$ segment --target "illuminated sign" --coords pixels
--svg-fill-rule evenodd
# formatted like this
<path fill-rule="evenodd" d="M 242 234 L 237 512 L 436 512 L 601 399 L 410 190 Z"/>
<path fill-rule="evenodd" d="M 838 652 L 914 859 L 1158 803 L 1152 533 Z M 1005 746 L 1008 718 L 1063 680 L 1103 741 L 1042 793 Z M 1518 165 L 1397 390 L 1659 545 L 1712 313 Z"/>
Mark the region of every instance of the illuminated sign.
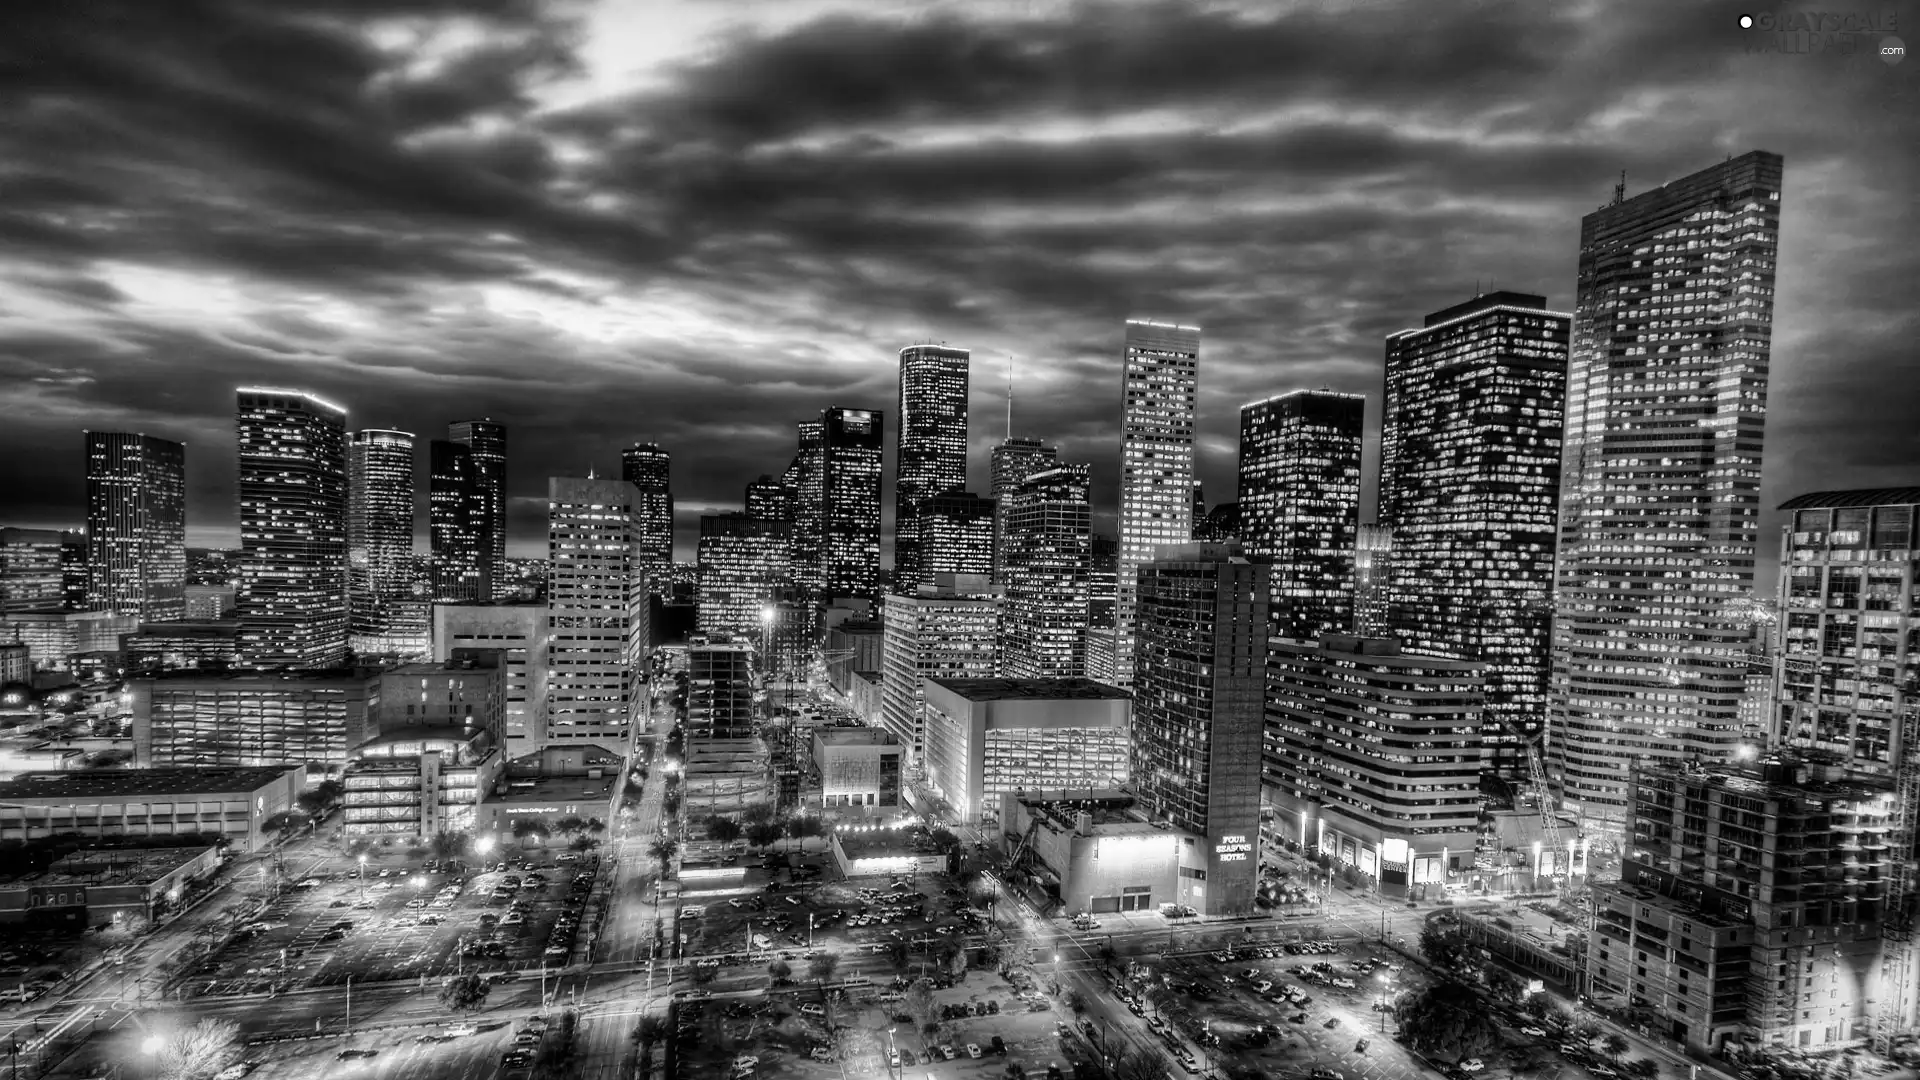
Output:
<path fill-rule="evenodd" d="M 1214 855 L 1220 862 L 1247 861 L 1252 847 L 1245 834 L 1227 834 L 1218 838 L 1213 848 Z"/>

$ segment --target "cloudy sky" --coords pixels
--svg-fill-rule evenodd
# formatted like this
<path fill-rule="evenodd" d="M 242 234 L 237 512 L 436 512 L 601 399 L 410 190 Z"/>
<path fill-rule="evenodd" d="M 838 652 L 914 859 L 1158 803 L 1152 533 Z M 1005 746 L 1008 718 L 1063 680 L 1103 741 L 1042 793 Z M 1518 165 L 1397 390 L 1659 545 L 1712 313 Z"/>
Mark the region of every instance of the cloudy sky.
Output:
<path fill-rule="evenodd" d="M 1004 430 L 1007 357 L 1018 371 L 1014 426 L 1090 463 L 1107 523 L 1115 493 L 1121 321 L 1133 314 L 1202 324 L 1201 473 L 1211 502 L 1232 498 L 1236 408 L 1245 401 L 1307 385 L 1368 392 L 1377 419 L 1382 337 L 1484 286 L 1532 290 L 1571 306 L 1580 215 L 1605 202 L 1622 168 L 1631 194 L 1752 148 L 1786 157 L 1766 489 L 1769 506 L 1807 489 L 1920 483 L 1915 120 L 1920 60 L 1891 67 L 1868 55 L 1752 53 L 1740 12 L 1797 10 L 1715 2 L 1103 3 L 875 0 L 273 0 L 34 0 L 10 7 L 0 48 L 0 417 L 0 521 L 69 526 L 81 519 L 81 428 L 141 430 L 189 443 L 191 543 L 234 543 L 232 389 L 244 383 L 305 387 L 348 406 L 352 424 L 439 435 L 448 421 L 489 414 L 510 424 L 514 552 L 541 550 L 545 476 L 616 469 L 619 446 L 650 439 L 671 448 L 684 554 L 703 511 L 738 506 L 745 483 L 791 458 L 794 421 L 838 403 L 895 410 L 897 349 L 921 340 L 973 348 L 974 484 Z M 1859 6 L 1920 40 L 1920 11 L 1910 2 Z"/>

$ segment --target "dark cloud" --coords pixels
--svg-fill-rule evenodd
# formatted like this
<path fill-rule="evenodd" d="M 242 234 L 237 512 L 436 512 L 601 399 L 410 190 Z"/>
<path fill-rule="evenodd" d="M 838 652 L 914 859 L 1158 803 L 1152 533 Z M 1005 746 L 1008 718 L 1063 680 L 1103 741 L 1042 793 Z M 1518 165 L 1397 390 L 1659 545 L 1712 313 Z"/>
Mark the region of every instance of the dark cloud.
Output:
<path fill-rule="evenodd" d="M 831 403 L 894 409 L 894 353 L 928 338 L 974 347 L 975 482 L 1004 426 L 1004 357 L 1018 357 L 1017 431 L 1057 439 L 1069 457 L 1094 463 L 1097 498 L 1113 500 L 1120 320 L 1143 314 L 1203 324 L 1201 473 L 1211 502 L 1233 497 L 1232 429 L 1240 403 L 1308 384 L 1377 394 L 1382 337 L 1486 285 L 1534 290 L 1570 307 L 1580 216 L 1605 200 L 1620 169 L 1635 192 L 1756 146 L 1785 154 L 1787 174 L 1767 470 L 1769 500 L 1814 488 L 1913 481 L 1920 382 L 1911 364 L 1913 251 L 1888 239 L 1914 234 L 1914 66 L 1829 55 L 1750 55 L 1731 4 L 1335 4 L 1274 14 L 1264 5 L 1078 4 L 1005 20 L 961 2 L 898 19 L 864 3 L 808 22 L 735 23 L 634 82 L 597 70 L 590 85 L 637 87 L 550 106 L 548 95 L 588 70 L 590 11 L 540 1 L 117 2 L 23 7 L 0 40 L 0 90 L 20 105 L 0 135 L 0 371 L 12 406 L 0 442 L 10 519 L 42 522 L 79 516 L 78 426 L 135 426 L 191 439 L 195 523 L 231 527 L 231 387 L 242 382 L 292 382 L 348 404 L 357 423 L 438 435 L 444 421 L 489 413 L 511 424 L 516 543 L 537 550 L 545 475 L 612 467 L 619 445 L 648 438 L 672 448 L 682 506 L 737 504 L 746 481 L 787 464 L 795 420 Z M 660 0 L 639 23 L 668 34 L 681 4 Z"/>

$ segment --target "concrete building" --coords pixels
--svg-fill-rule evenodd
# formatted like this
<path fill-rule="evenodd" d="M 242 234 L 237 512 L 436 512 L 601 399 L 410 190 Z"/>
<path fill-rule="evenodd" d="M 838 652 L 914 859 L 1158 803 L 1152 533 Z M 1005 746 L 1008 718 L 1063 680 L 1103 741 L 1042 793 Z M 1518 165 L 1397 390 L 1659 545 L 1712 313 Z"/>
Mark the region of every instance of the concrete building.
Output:
<path fill-rule="evenodd" d="M 1247 562 L 1233 545 L 1184 545 L 1163 546 L 1139 571 L 1137 596 L 1138 634 L 1133 702 L 1131 785 L 1148 817 L 1203 839 L 1207 849 L 1205 866 L 1194 870 L 1189 888 L 1203 914 L 1240 914 L 1252 911 L 1259 859 L 1246 855 L 1258 846 L 1261 821 L 1261 760 L 1270 585 L 1269 566 Z"/>
<path fill-rule="evenodd" d="M 139 630 L 137 618 L 106 611 L 60 611 L 10 614 L 0 618 L 0 641 L 26 644 L 36 672 L 74 671 L 77 657 L 100 653 L 117 653 L 122 635 Z"/>
<path fill-rule="evenodd" d="M 917 583 L 922 586 L 935 583 L 942 575 L 978 576 L 989 582 L 992 571 L 993 537 L 996 509 L 994 501 L 969 492 L 954 490 L 923 500 L 918 518 L 920 534 L 917 551 L 920 567 Z M 907 578 L 895 572 L 895 592 L 908 592 L 911 588 Z"/>
<path fill-rule="evenodd" d="M 1484 664 L 1403 653 L 1398 640 L 1328 634 L 1315 647 L 1277 641 L 1268 649 L 1265 764 L 1267 797 L 1277 837 L 1310 853 L 1323 853 L 1374 878 L 1385 895 L 1437 894 L 1450 875 L 1472 870 L 1479 827 L 1484 750 L 1480 738 L 1485 689 Z"/>
<path fill-rule="evenodd" d="M 709 639 L 697 634 L 687 647 L 689 683 L 686 728 L 688 740 L 752 738 L 755 729 L 753 646 L 747 642 Z"/>
<path fill-rule="evenodd" d="M 26 644 L 16 643 L 0 644 L 0 686 L 17 683 L 26 685 L 31 682 L 33 667 L 30 651 Z"/>
<path fill-rule="evenodd" d="M 505 604 L 437 605 L 433 606 L 432 656 L 435 661 L 449 661 L 464 650 L 500 650 L 504 655 L 505 683 L 501 733 L 508 756 L 518 757 L 537 750 L 545 741 L 545 697 L 547 663 L 548 609 L 543 605 Z"/>
<path fill-rule="evenodd" d="M 1583 217 L 1569 372 L 1554 600 L 1547 767 L 1567 804 L 1599 835 L 1618 834 L 1626 818 L 1628 765 L 1635 762 L 1728 759 L 1741 744 L 1738 705 L 1745 683 L 1747 630 L 1733 600 L 1752 594 L 1759 541 L 1761 465 L 1782 190 L 1782 158 L 1754 150 Z"/>
<path fill-rule="evenodd" d="M 546 717 L 546 741 L 625 745 L 631 730 L 631 714 L 641 683 L 641 665 L 647 651 L 648 589 L 635 554 L 637 489 L 625 481 L 553 477 L 548 480 L 550 572 L 548 590 Z"/>
<path fill-rule="evenodd" d="M 1085 679 L 930 679 L 924 684 L 925 764 L 928 782 L 962 819 L 993 823 L 999 812 L 998 794 L 1047 790 L 1118 788 L 1128 780 L 1131 704 L 1125 691 Z"/>
<path fill-rule="evenodd" d="M 350 644 L 356 656 L 424 656 L 429 649 L 426 599 L 415 594 L 412 571 L 415 523 L 414 434 L 395 430 L 368 429 L 354 432 L 348 446 L 348 571 Z"/>
<path fill-rule="evenodd" d="M 25 923 L 34 928 L 69 931 L 105 927 L 137 919 L 152 921 L 213 876 L 221 860 L 218 847 L 111 848 L 72 853 L 54 861 L 47 870 L 0 880 L 0 923 Z M 22 1042 L 19 1049 L 30 1053 L 32 1044 Z"/>
<path fill-rule="evenodd" d="M 912 758 L 924 753 L 922 708 L 924 681 L 931 678 L 991 678 L 996 674 L 999 607 L 985 575 L 941 575 L 936 584 L 924 586 L 915 595 L 889 595 L 883 609 L 885 623 L 882 698 L 882 723 Z"/>
<path fill-rule="evenodd" d="M 494 838 L 503 853 L 540 843 L 565 843 L 552 829 L 555 823 L 570 817 L 611 822 L 621 796 L 619 785 L 626 763 L 624 758 L 601 746 L 577 743 L 546 747 L 533 754 L 508 761 L 490 793 L 475 806 L 475 835 Z M 548 830 L 544 842 L 533 834 L 516 835 L 516 828 L 537 824 Z"/>
<path fill-rule="evenodd" d="M 833 816 L 898 813 L 901 807 L 903 749 L 891 733 L 868 727 L 815 727 L 812 738 L 812 762 L 819 776 L 822 810 Z"/>
<path fill-rule="evenodd" d="M 185 602 L 183 619 L 189 621 L 224 620 L 230 618 L 235 610 L 235 590 L 228 586 L 195 585 L 189 584 L 184 588 Z"/>
<path fill-rule="evenodd" d="M 179 619 L 184 616 L 186 488 L 184 444 L 143 434 L 87 431 L 85 435 L 85 468 L 87 499 L 87 607 L 157 622 Z"/>
<path fill-rule="evenodd" d="M 1129 794 L 1112 790 L 1072 790 L 999 795 L 1000 813 L 1010 850 L 1050 902 L 1045 911 L 1094 914 L 1154 911 L 1165 903 L 1201 907 L 1205 897 L 1194 888 L 1205 880 L 1206 849 L 1197 837 L 1148 821 Z"/>
<path fill-rule="evenodd" d="M 875 727 L 884 725 L 884 704 L 885 682 L 883 671 L 856 671 L 851 674 L 848 699 L 850 709 L 861 722 Z"/>
<path fill-rule="evenodd" d="M 63 611 L 67 607 L 62 566 L 62 551 L 66 534 L 58 530 L 9 528 L 0 528 L 0 618 L 29 613 L 54 613 Z"/>
<path fill-rule="evenodd" d="M 429 840 L 440 832 L 468 832 L 478 824 L 478 805 L 490 794 L 505 767 L 506 755 L 491 733 L 483 729 L 424 725 L 386 729 L 356 749 L 340 780 L 345 788 L 341 828 L 350 835 L 406 836 Z"/>
<path fill-rule="evenodd" d="M 1750 1040 L 1770 1050 L 1839 1048 L 1874 1032 L 1877 1003 L 1903 990 L 1884 981 L 1897 971 L 1882 962 L 1891 793 L 1885 781 L 1782 756 L 1748 764 L 1690 768 L 1654 761 L 1636 770 L 1630 786 L 1630 847 L 1619 882 L 1594 886 L 1595 931 L 1588 953 L 1589 994 L 1693 1049 L 1720 1052 L 1731 1042 Z"/>
<path fill-rule="evenodd" d="M 1012 492 L 1004 554 L 1005 600 L 1000 638 L 1001 674 L 1012 678 L 1041 679 L 1079 678 L 1085 674 L 1085 634 L 1088 624 L 1091 545 L 1089 469 L 1085 464 L 1068 464 L 1031 474 Z"/>
<path fill-rule="evenodd" d="M 993 577 L 995 585 L 1005 586 L 1006 545 L 1009 533 L 1007 520 L 1011 505 L 1009 500 L 1013 492 L 1032 474 L 1053 468 L 1057 464 L 1058 450 L 1036 439 L 1010 437 L 992 449 L 990 464 L 991 493 L 995 506 L 994 514 Z"/>
<path fill-rule="evenodd" d="M 854 673 L 861 671 L 881 671 L 884 664 L 884 621 L 869 619 L 847 619 L 829 628 L 825 636 L 827 654 L 826 681 L 838 692 L 844 695 L 851 694 Z"/>
<path fill-rule="evenodd" d="M 344 664 L 349 651 L 346 410 L 305 391 L 269 388 L 239 388 L 236 397 L 239 458 L 238 492 L 242 558 L 238 596 L 243 660 L 249 667 L 315 669 Z"/>
<path fill-rule="evenodd" d="M 948 865 L 947 856 L 914 846 L 899 829 L 880 828 L 873 831 L 853 831 L 838 828 L 829 834 L 829 847 L 841 875 L 847 879 L 868 877 L 931 874 L 945 871 Z"/>
<path fill-rule="evenodd" d="M 1195 481 L 1195 424 L 1200 327 L 1140 319 L 1127 320 L 1123 348 L 1119 523 L 1115 616 L 1116 684 L 1131 687 L 1134 676 L 1134 635 L 1137 571 L 1161 545 L 1191 543 L 1193 530 L 1192 493 Z"/>
<path fill-rule="evenodd" d="M 0 784 L 0 841 L 37 839 L 70 832 L 86 837 L 169 837 L 195 833 L 225 835 L 236 852 L 261 850 L 274 836 L 261 827 L 276 814 L 295 808 L 298 795 L 307 787 L 308 769 L 295 764 L 247 767 L 181 767 L 104 770 L 23 772 Z"/>
<path fill-rule="evenodd" d="M 377 668 L 343 668 L 308 671 L 291 670 L 218 673 L 194 671 L 162 672 L 129 679 L 135 759 L 138 766 L 224 768 L 302 763 L 318 774 L 338 773 L 345 766 L 350 750 L 364 742 L 373 729 L 373 714 L 379 702 L 381 681 Z"/>
<path fill-rule="evenodd" d="M 697 626 L 701 633 L 738 635 L 758 641 L 766 628 L 762 617 L 791 576 L 788 561 L 792 526 L 787 522 L 731 513 L 703 516 L 699 519 L 697 608 Z"/>
<path fill-rule="evenodd" d="M 124 668 L 130 672 L 189 669 L 227 670 L 239 665 L 239 624 L 237 620 L 213 621 L 151 622 L 142 624 L 137 631 L 120 635 L 120 648 Z"/>

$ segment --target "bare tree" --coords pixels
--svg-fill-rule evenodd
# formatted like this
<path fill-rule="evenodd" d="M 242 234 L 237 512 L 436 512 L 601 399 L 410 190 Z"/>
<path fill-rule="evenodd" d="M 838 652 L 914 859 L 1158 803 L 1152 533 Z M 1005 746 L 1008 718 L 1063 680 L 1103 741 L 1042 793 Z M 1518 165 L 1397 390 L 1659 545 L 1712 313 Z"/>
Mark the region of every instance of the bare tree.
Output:
<path fill-rule="evenodd" d="M 239 1025 L 231 1020 L 208 1018 L 165 1041 L 157 1056 L 163 1080 L 206 1080 L 226 1068 L 239 1053 L 235 1045 L 239 1032 Z"/>

